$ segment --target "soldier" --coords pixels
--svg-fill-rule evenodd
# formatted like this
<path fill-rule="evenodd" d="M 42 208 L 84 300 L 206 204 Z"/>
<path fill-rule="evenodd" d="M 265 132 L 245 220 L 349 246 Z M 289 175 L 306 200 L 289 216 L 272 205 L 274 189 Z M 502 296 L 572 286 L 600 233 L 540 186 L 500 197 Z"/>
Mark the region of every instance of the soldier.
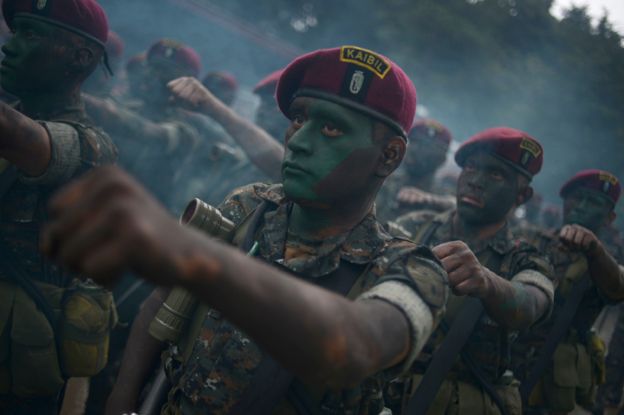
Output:
<path fill-rule="evenodd" d="M 108 136 L 94 126 L 84 111 L 80 95 L 81 84 L 93 71 L 105 55 L 108 26 L 105 13 L 94 0 L 57 0 L 53 1 L 3 0 L 2 14 L 13 34 L 2 48 L 4 55 L 0 69 L 2 88 L 20 99 L 12 108 L 0 103 L 0 155 L 1 159 L 0 196 L 0 414 L 57 414 L 59 397 L 68 376 L 92 376 L 106 364 L 106 345 L 112 310 L 110 294 L 92 285 L 80 284 L 65 270 L 45 260 L 39 252 L 39 231 L 47 217 L 45 209 L 49 196 L 61 186 L 95 166 L 115 162 L 116 150 Z M 69 330 L 79 336 L 92 336 L 90 346 L 73 339 Z M 87 300 L 92 306 L 84 308 Z"/>
<path fill-rule="evenodd" d="M 221 101 L 231 107 L 235 99 L 238 88 L 238 83 L 235 77 L 231 73 L 220 71 L 206 73 L 201 83 Z"/>
<path fill-rule="evenodd" d="M 514 348 L 516 372 L 526 382 L 523 386 L 531 410 L 555 413 L 567 413 L 573 410 L 576 404 L 592 408 L 597 385 L 604 381 L 604 345 L 591 328 L 600 313 L 609 302 L 616 302 L 624 299 L 624 273 L 597 235 L 615 219 L 614 209 L 620 194 L 620 184 L 616 177 L 607 172 L 598 170 L 585 170 L 572 177 L 561 189 L 560 194 L 563 199 L 563 227 L 559 230 L 535 232 L 528 241 L 550 257 L 560 284 L 556 292 L 556 305 L 553 315 L 548 321 L 521 337 Z"/>
<path fill-rule="evenodd" d="M 167 86 L 167 82 L 182 76 L 197 76 L 200 70 L 200 58 L 192 48 L 172 40 L 164 39 L 152 45 L 146 54 L 146 62 L 139 86 L 141 105 L 131 110 L 109 100 L 102 100 L 89 96 L 85 97 L 88 112 L 120 142 L 121 162 L 167 205 L 173 211 L 179 211 L 189 199 L 188 169 L 194 167 L 210 169 L 208 172 L 195 172 L 197 176 L 206 179 L 214 175 L 210 161 L 194 163 L 193 156 L 212 158 L 214 147 L 231 141 L 218 125 L 197 114 L 191 114 L 172 104 L 170 92 Z M 244 157 L 229 147 L 215 149 L 215 158 L 225 158 L 222 164 L 236 164 Z M 206 188 L 216 188 L 223 178 L 217 176 L 215 187 L 206 183 Z M 221 200 L 230 188 L 223 188 L 218 194 Z"/>
<path fill-rule="evenodd" d="M 377 204 L 378 216 L 383 223 L 417 208 L 444 211 L 454 207 L 453 197 L 449 195 L 437 195 L 434 183 L 434 176 L 437 170 L 444 164 L 452 138 L 450 131 L 440 123 L 432 119 L 417 119 L 410 132 L 410 144 L 401 171 L 391 177 L 380 193 Z"/>
<path fill-rule="evenodd" d="M 606 360 L 606 366 L 605 383 L 599 388 L 597 401 L 604 415 L 616 415 L 621 413 L 622 397 L 624 386 L 624 305 L 620 305 L 615 328 L 608 347 L 608 354 Z"/>
<path fill-rule="evenodd" d="M 543 157 L 541 145 L 526 133 L 515 129 L 500 127 L 483 131 L 464 142 L 455 155 L 456 162 L 462 168 L 457 185 L 457 209 L 442 214 L 424 211 L 410 213 L 397 219 L 393 227 L 402 231 L 417 243 L 433 246 L 439 244 L 434 250 L 449 273 L 449 281 L 453 294 L 449 299 L 448 311 L 441 325 L 416 361 L 412 387 L 416 389 L 415 400 L 430 395 L 435 396 L 428 414 L 521 414 L 521 406 L 517 383 L 509 372 L 509 344 L 513 332 L 528 328 L 548 316 L 553 302 L 553 283 L 549 278 L 551 271 L 549 264 L 527 245 L 518 244 L 512 237 L 506 223 L 516 207 L 526 202 L 532 196 L 531 179 L 541 169 Z M 429 379 L 433 379 L 428 367 L 435 367 L 435 361 L 448 361 L 452 364 L 438 390 Z M 466 338 L 447 336 L 457 324 L 466 324 Z M 473 330 L 461 318 L 469 315 L 472 304 L 482 305 L 471 321 Z M 470 263 L 470 274 L 458 273 L 452 269 L 466 262 Z M 398 386 L 405 387 L 406 380 L 389 389 L 388 396 L 393 396 Z M 451 352 L 447 352 L 445 346 L 454 343 L 457 347 Z M 463 241 L 446 243 L 456 239 Z"/>
<path fill-rule="evenodd" d="M 187 363 L 170 371 L 172 387 L 164 414 L 262 414 L 275 413 L 341 413 L 380 414 L 384 406 L 380 390 L 386 380 L 406 371 L 442 315 L 447 293 L 445 274 L 430 250 L 387 235 L 374 216 L 373 201 L 385 178 L 394 171 L 405 154 L 407 130 L 412 124 L 416 95 L 412 83 L 398 66 L 380 54 L 353 46 L 315 51 L 296 59 L 284 71 L 278 85 L 277 98 L 281 111 L 290 117 L 283 168 L 283 185 L 255 184 L 235 190 L 219 209 L 237 225 L 244 250 L 258 246 L 258 259 L 247 258 L 241 252 L 179 225 L 142 188 L 118 170 L 106 169 L 60 193 L 50 209 L 55 221 L 44 235 L 45 251 L 63 262 L 102 280 L 129 268 L 165 286 L 181 283 L 214 308 L 202 316 L 203 325 Z M 162 347 L 144 331 L 163 299 L 157 292 L 144 306 L 129 341 L 122 372 L 109 402 L 108 413 L 115 414 L 134 409 L 143 378 Z M 98 177 L 107 177 L 107 184 L 96 189 L 90 185 Z M 86 212 L 91 215 L 92 228 L 84 221 Z M 112 238 L 101 238 L 104 228 Z"/>

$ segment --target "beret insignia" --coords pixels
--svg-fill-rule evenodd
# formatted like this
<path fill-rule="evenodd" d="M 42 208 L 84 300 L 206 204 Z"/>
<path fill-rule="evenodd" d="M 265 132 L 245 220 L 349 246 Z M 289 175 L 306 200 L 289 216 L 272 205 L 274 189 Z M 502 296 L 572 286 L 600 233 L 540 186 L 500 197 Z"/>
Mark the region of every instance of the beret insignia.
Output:
<path fill-rule="evenodd" d="M 354 64 L 367 69 L 372 72 L 380 78 L 383 79 L 391 69 L 391 64 L 386 59 L 372 51 L 366 49 L 353 46 L 341 46 L 340 61 Z"/>

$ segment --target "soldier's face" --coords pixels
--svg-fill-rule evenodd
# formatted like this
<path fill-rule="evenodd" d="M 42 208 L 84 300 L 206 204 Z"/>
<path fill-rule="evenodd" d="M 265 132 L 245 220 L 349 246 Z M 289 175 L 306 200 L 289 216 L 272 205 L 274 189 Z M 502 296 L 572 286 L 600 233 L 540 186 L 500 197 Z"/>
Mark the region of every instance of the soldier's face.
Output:
<path fill-rule="evenodd" d="M 422 135 L 414 136 L 410 136 L 410 141 L 406 155 L 403 161 L 405 168 L 410 175 L 418 178 L 432 174 L 446 161 L 447 147 L 436 139 L 432 137 Z"/>
<path fill-rule="evenodd" d="M 68 79 L 72 77 L 68 68 L 69 64 L 67 57 L 70 46 L 62 35 L 62 31 L 47 23 L 27 18 L 17 17 L 14 21 L 14 32 L 12 36 L 2 47 L 5 56 L 0 67 L 0 82 L 3 89 L 18 96 L 27 93 L 33 93 L 52 92 L 66 87 Z"/>
<path fill-rule="evenodd" d="M 291 125 L 286 135 L 286 149 L 282 168 L 284 191 L 290 199 L 304 206 L 328 207 L 338 205 L 340 201 L 353 199 L 353 195 L 361 195 L 369 189 L 374 179 L 375 170 L 382 152 L 382 145 L 373 141 L 373 122 L 371 118 L 337 104 L 325 100 L 303 97 L 294 99 L 290 109 Z"/>
<path fill-rule="evenodd" d="M 564 215 L 564 224 L 578 224 L 594 232 L 598 232 L 600 228 L 609 223 L 609 216 L 613 209 L 613 204 L 604 196 L 593 190 L 585 188 L 579 187 L 569 192 L 564 199 L 563 213 Z"/>
<path fill-rule="evenodd" d="M 519 190 L 518 173 L 504 162 L 489 154 L 482 152 L 476 152 L 467 158 L 458 179 L 456 200 L 459 217 L 468 223 L 477 224 L 489 224 L 499 222 L 504 219 L 511 209 L 515 206 Z"/>
<path fill-rule="evenodd" d="M 262 96 L 255 116 L 256 124 L 262 128 L 274 138 L 281 142 L 284 137 L 286 131 L 289 127 L 289 120 L 281 112 L 273 96 Z"/>

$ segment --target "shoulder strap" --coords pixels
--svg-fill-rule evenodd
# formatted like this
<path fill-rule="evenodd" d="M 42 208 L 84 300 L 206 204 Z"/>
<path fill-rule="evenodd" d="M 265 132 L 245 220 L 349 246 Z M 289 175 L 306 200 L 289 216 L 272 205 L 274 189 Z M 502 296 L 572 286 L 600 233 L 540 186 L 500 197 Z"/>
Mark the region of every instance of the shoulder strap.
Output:
<path fill-rule="evenodd" d="M 526 378 L 522 382 L 520 389 L 522 400 L 526 403 L 533 389 L 550 363 L 557 346 L 571 327 L 576 312 L 585 294 L 591 286 L 591 281 L 589 275 L 585 275 L 578 281 L 577 281 L 556 318 L 554 324 L 543 345 L 539 353 L 536 361 Z"/>
<path fill-rule="evenodd" d="M 426 246 L 430 244 L 431 239 L 435 232 L 441 224 L 441 222 L 438 217 L 434 217 L 431 219 L 422 226 L 412 240 L 412 241 L 418 245 L 422 245 Z"/>

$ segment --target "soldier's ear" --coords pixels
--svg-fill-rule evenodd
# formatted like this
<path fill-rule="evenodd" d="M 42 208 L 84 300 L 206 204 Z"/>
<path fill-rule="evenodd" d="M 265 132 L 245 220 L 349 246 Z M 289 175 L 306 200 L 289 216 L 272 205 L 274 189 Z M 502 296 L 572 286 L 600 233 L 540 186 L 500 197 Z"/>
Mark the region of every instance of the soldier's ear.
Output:
<path fill-rule="evenodd" d="M 614 212 L 616 211 L 611 210 L 608 215 L 607 218 L 607 225 L 609 225 L 614 222 L 617 216 L 618 215 Z"/>
<path fill-rule="evenodd" d="M 94 61 L 96 58 L 95 54 L 90 48 L 86 47 L 79 47 L 74 50 L 73 56 L 72 63 L 75 68 L 80 71 L 85 71 L 90 69 L 94 65 Z"/>
<path fill-rule="evenodd" d="M 405 155 L 407 145 L 404 138 L 397 136 L 391 136 L 393 137 L 386 138 L 384 146 L 375 172 L 376 176 L 384 178 L 390 175 L 399 166 Z"/>
<path fill-rule="evenodd" d="M 534 192 L 532 187 L 528 185 L 520 189 L 516 197 L 516 206 L 520 206 L 523 204 L 527 203 L 533 196 Z"/>

